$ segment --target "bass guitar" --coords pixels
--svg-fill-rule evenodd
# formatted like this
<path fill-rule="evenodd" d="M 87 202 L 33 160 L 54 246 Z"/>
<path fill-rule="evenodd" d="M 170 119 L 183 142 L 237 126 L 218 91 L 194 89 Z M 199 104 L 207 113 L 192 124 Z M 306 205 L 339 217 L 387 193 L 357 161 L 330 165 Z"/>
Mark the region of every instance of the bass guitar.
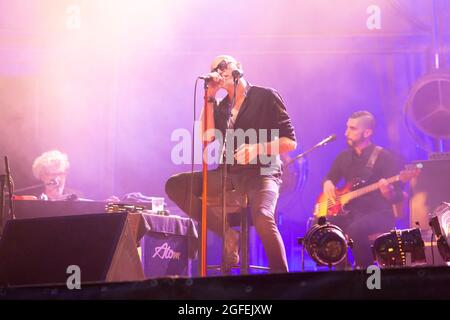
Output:
<path fill-rule="evenodd" d="M 354 189 L 356 184 L 350 183 L 342 188 L 336 189 L 336 197 L 335 201 L 329 198 L 323 193 L 317 199 L 314 209 L 314 216 L 317 218 L 345 214 L 344 206 L 350 202 L 350 201 L 379 189 L 379 185 L 378 182 L 360 188 Z M 399 174 L 386 179 L 389 184 L 401 181 L 405 183 L 411 179 L 418 176 L 423 166 L 420 162 L 417 164 L 407 166 L 405 170 L 401 171 Z"/>

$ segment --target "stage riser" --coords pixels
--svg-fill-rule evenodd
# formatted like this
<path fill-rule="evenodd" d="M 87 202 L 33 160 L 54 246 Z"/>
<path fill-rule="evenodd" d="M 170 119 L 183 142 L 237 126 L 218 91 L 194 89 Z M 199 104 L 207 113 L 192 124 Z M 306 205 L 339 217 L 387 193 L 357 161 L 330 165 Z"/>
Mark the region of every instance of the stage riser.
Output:
<path fill-rule="evenodd" d="M 158 278 L 137 282 L 82 284 L 81 290 L 69 290 L 63 286 L 4 288 L 0 291 L 0 299 L 143 299 L 206 300 L 210 299 L 251 300 L 259 300 L 274 299 L 281 300 L 314 299 L 450 299 L 450 267 L 428 267 L 426 268 L 412 268 L 381 270 L 381 289 L 368 289 L 367 280 L 371 275 L 363 271 L 321 272 L 290 273 L 285 274 L 238 276 L 199 278 Z"/>

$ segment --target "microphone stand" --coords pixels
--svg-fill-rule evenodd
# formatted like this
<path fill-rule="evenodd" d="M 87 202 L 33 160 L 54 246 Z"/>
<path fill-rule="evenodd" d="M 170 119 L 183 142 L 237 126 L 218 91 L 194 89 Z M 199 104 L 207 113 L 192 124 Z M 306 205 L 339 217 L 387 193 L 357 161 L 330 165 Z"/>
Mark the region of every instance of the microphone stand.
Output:
<path fill-rule="evenodd" d="M 32 190 L 49 185 L 46 183 L 41 183 L 39 184 L 35 184 L 27 187 L 21 188 L 15 190 L 15 193 L 23 192 L 25 191 Z"/>
<path fill-rule="evenodd" d="M 311 148 L 302 153 L 298 155 L 294 158 L 287 162 L 284 166 L 288 166 L 292 164 L 294 162 L 301 158 L 302 158 L 314 150 L 318 148 L 326 145 L 330 142 L 334 140 L 334 139 L 332 140 L 328 140 L 330 141 L 324 142 L 322 141 L 317 144 Z"/>
<path fill-rule="evenodd" d="M 6 175 L 0 175 L 0 236 L 3 232 L 3 229 L 8 219 L 9 218 L 15 219 L 13 207 L 13 203 L 12 199 L 13 195 L 13 188 L 11 180 L 10 170 L 9 167 L 8 159 L 5 155 L 5 163 Z M 9 213 L 9 217 L 7 213 L 6 215 L 5 194 L 5 185 L 8 189 Z"/>
<path fill-rule="evenodd" d="M 222 185 L 222 244 L 221 270 L 223 275 L 226 265 L 225 263 L 226 259 L 225 255 L 227 222 L 226 201 L 226 188 L 228 175 L 227 166 L 227 156 L 226 158 L 227 150 L 227 129 L 232 129 L 230 128 L 231 120 L 231 110 L 234 108 L 236 101 L 237 86 L 239 81 L 239 77 L 234 77 L 234 87 L 232 99 L 230 104 L 228 105 L 226 117 L 227 121 L 226 122 L 227 124 L 224 137 L 223 143 L 222 162 L 222 177 L 221 181 Z"/>
<path fill-rule="evenodd" d="M 0 238 L 3 232 L 4 224 L 5 220 L 6 222 L 5 215 L 5 205 L 4 196 L 5 192 L 4 192 L 6 177 L 6 175 L 2 174 L 0 176 Z"/>
<path fill-rule="evenodd" d="M 200 243 L 199 266 L 198 265 L 200 277 L 206 276 L 206 269 L 207 263 L 206 259 L 207 239 L 207 189 L 208 181 L 207 183 L 208 166 L 207 162 L 205 158 L 207 154 L 206 150 L 208 142 L 203 138 L 202 168 L 202 175 L 203 179 L 202 184 L 202 199 L 201 222 Z M 208 104 L 208 98 L 207 94 L 208 84 L 209 80 L 205 79 L 204 84 L 204 105 L 203 132 L 202 130 L 204 136 L 207 128 L 208 118 L 207 106 Z"/>
<path fill-rule="evenodd" d="M 9 205 L 9 214 L 11 219 L 15 219 L 14 209 L 13 202 L 13 187 L 9 164 L 7 155 L 6 157 L 5 155 L 5 162 L 6 178 L 6 182 L 8 189 L 8 193 L 9 193 L 8 197 Z"/>

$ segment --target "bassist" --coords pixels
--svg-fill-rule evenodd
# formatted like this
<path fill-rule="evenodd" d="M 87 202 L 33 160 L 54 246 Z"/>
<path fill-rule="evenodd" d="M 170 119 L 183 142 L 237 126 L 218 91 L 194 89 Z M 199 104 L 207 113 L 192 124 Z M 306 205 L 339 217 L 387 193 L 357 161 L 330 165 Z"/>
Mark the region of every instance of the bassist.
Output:
<path fill-rule="evenodd" d="M 392 205 L 403 201 L 402 185 L 398 183 L 389 184 L 386 179 L 398 173 L 401 167 L 401 162 L 391 153 L 381 147 L 377 147 L 371 142 L 375 127 L 375 118 L 369 111 L 359 111 L 352 114 L 348 120 L 345 135 L 349 148 L 341 152 L 334 161 L 323 182 L 323 193 L 332 203 L 337 200 L 339 196 L 335 186 L 343 180 L 346 184 L 354 184 L 355 189 L 369 184 L 378 183 L 378 190 L 364 195 L 347 203 L 341 210 L 341 214 L 327 218 L 330 222 L 339 226 L 354 242 L 352 250 L 356 267 L 364 268 L 374 263 L 370 247 L 374 236 L 378 234 L 388 232 L 395 227 L 395 219 Z"/>

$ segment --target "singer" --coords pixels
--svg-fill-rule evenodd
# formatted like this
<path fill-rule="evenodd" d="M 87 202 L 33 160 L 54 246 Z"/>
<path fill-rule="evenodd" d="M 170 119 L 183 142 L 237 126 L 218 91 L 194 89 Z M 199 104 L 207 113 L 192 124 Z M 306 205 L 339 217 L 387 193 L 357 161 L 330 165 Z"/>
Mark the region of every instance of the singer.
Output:
<path fill-rule="evenodd" d="M 359 197 L 349 202 L 344 208 L 345 213 L 328 218 L 330 222 L 339 226 L 354 242 L 352 250 L 356 266 L 360 268 L 365 268 L 373 263 L 373 257 L 371 251 L 371 246 L 374 236 L 392 230 L 395 226 L 395 219 L 401 212 L 394 213 L 394 204 L 401 204 L 404 198 L 401 184 L 388 184 L 386 178 L 399 174 L 402 161 L 392 153 L 380 147 L 373 144 L 372 139 L 376 124 L 374 116 L 369 111 L 359 111 L 352 114 L 348 120 L 345 135 L 349 148 L 341 152 L 333 162 L 330 170 L 324 179 L 323 192 L 327 198 L 336 201 L 336 194 L 335 185 L 342 180 L 351 184 L 356 184 L 355 189 L 374 183 L 378 183 L 378 190 Z"/>
<path fill-rule="evenodd" d="M 273 89 L 252 85 L 244 79 L 242 65 L 233 57 L 226 55 L 220 55 L 213 60 L 209 74 L 201 78 L 209 82 L 207 94 L 209 98 L 206 110 L 202 110 L 201 122 L 204 114 L 208 113 L 207 131 L 201 133 L 203 141 L 211 142 L 217 139 L 223 145 L 222 137 L 226 137 L 226 149 L 221 152 L 225 154 L 225 163 L 221 162 L 218 169 L 208 171 L 208 197 L 219 197 L 221 192 L 221 166 L 227 165 L 228 172 L 227 189 L 246 195 L 249 199 L 252 221 L 263 244 L 268 260 L 272 272 L 288 272 L 288 267 L 284 244 L 276 223 L 275 210 L 281 182 L 281 167 L 280 154 L 296 149 L 295 132 L 283 101 L 279 94 Z M 170 177 L 166 184 L 166 192 L 169 198 L 194 219 L 201 219 L 202 172 L 195 172 L 193 178 L 192 203 L 192 211 L 189 213 L 191 173 L 182 173 Z M 239 263 L 238 248 L 238 232 L 227 227 L 226 264 L 230 267 Z M 222 233 L 221 209 L 208 208 L 208 227 L 218 235 Z M 252 139 L 247 133 L 253 130 L 278 133 L 264 137 L 258 135 Z M 219 89 L 225 89 L 228 95 L 221 101 L 216 101 L 216 95 Z M 231 104 L 234 93 L 235 82 L 237 80 L 235 105 L 231 110 Z M 270 158 L 269 162 L 261 160 Z M 230 270 L 222 270 L 226 273 Z"/>

